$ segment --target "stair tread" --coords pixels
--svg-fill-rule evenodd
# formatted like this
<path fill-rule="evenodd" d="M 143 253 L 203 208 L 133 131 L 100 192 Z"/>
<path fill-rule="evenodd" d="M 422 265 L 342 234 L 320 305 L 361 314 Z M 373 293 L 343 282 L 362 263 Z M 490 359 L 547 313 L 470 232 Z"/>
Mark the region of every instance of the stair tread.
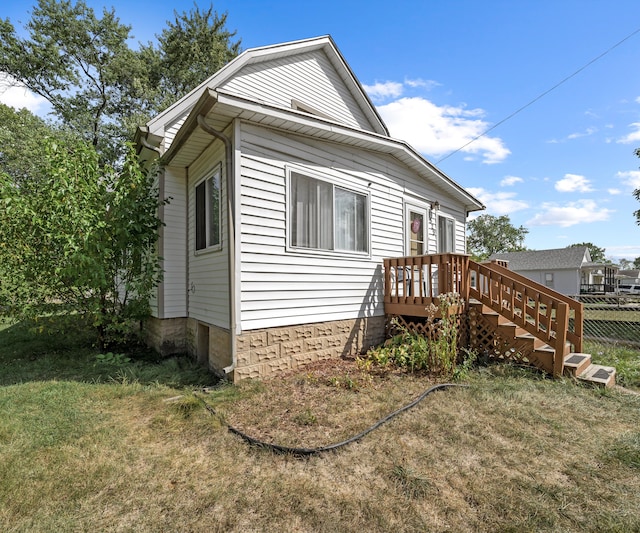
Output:
<path fill-rule="evenodd" d="M 568 366 L 578 366 L 586 360 L 591 360 L 591 354 L 581 353 L 570 353 L 565 357 L 564 364 Z"/>
<path fill-rule="evenodd" d="M 578 376 L 580 380 L 593 382 L 607 386 L 611 385 L 615 383 L 616 369 L 612 367 L 594 364 L 591 364 L 583 373 Z"/>

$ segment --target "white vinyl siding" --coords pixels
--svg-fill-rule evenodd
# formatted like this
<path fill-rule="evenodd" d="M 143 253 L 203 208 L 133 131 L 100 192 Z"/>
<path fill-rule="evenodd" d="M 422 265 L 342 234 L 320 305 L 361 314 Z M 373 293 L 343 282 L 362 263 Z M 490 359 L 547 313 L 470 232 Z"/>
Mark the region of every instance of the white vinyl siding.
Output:
<path fill-rule="evenodd" d="M 186 180 L 184 170 L 173 169 L 170 167 L 165 170 L 164 183 L 164 196 L 169 199 L 169 203 L 164 206 L 163 248 L 162 252 L 164 272 L 162 285 L 164 293 L 164 318 L 186 317 L 186 243 L 185 239 L 186 231 L 186 211 L 187 207 L 186 190 Z"/>
<path fill-rule="evenodd" d="M 463 221 L 464 207 L 442 199 L 440 191 L 430 186 L 392 158 L 368 152 L 357 152 L 339 145 L 300 138 L 242 122 L 241 140 L 240 235 L 241 270 L 240 277 L 241 290 L 240 317 L 242 330 L 384 315 L 382 258 L 404 255 L 404 203 L 407 196 L 424 200 L 438 198 L 448 214 Z M 293 165 L 297 172 L 307 169 L 310 176 L 325 176 L 330 183 L 345 190 L 366 191 L 370 202 L 369 228 L 370 233 L 369 256 L 359 258 L 349 254 L 303 253 L 288 250 L 287 235 L 287 169 Z M 436 233 L 430 225 L 427 237 L 429 250 L 436 250 Z M 464 225 L 461 221 L 462 232 L 456 234 L 456 247 L 464 249 Z"/>
<path fill-rule="evenodd" d="M 345 125 L 369 131 L 375 131 L 338 74 L 324 52 L 319 50 L 285 58 L 281 58 L 250 65 L 242 69 L 238 75 L 222 85 L 222 89 L 231 93 L 282 108 L 292 109 L 292 101 L 298 102 L 293 107 L 303 108 L 307 106 L 312 109 L 318 110 L 321 114 Z"/>
<path fill-rule="evenodd" d="M 224 178 L 225 168 L 221 162 L 224 158 L 224 145 L 220 142 L 214 142 L 190 168 L 188 188 L 189 200 L 189 230 L 187 235 L 189 271 L 188 302 L 188 316 L 223 328 L 229 328 L 229 279 L 228 248 L 225 244 L 226 228 L 226 186 Z M 221 246 L 196 252 L 195 210 L 196 200 L 196 185 L 216 172 L 218 168 L 220 173 L 220 193 Z"/>

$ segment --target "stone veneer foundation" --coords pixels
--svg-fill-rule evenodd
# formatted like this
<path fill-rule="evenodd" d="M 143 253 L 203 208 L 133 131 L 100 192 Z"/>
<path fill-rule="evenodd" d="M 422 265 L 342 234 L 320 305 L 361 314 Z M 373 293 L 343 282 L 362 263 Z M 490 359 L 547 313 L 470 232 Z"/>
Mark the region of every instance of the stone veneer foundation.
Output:
<path fill-rule="evenodd" d="M 383 342 L 385 338 L 385 316 L 333 321 L 247 331 L 236 337 L 236 364 L 231 377 L 234 383 L 248 378 L 263 378 L 282 372 L 299 368 L 312 362 L 346 356 L 353 356 L 364 353 L 371 347 Z M 148 344 L 165 356 L 181 353 L 188 353 L 218 374 L 222 374 L 225 367 L 231 366 L 229 330 L 203 323 L 191 318 L 169 319 L 163 320 L 152 318 L 145 325 L 145 337 Z"/>
<path fill-rule="evenodd" d="M 237 360 L 233 375 L 234 383 L 249 378 L 262 378 L 282 372 L 298 368 L 316 361 L 337 358 L 350 355 L 354 356 L 366 352 L 370 347 L 383 342 L 385 335 L 385 316 L 379 316 L 350 320 L 344 320 L 256 330 L 251 330 L 236 337 Z"/>

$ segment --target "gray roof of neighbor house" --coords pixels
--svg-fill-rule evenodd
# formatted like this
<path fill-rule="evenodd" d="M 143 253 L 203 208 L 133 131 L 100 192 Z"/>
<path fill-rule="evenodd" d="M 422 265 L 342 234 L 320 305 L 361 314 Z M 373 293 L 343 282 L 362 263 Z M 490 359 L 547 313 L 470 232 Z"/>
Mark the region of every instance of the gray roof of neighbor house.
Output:
<path fill-rule="evenodd" d="M 508 268 L 515 271 L 550 270 L 573 269 L 578 269 L 585 264 L 591 262 L 590 254 L 586 246 L 555 249 L 517 252 L 501 253 L 490 255 L 489 260 L 499 259 L 509 261 Z"/>

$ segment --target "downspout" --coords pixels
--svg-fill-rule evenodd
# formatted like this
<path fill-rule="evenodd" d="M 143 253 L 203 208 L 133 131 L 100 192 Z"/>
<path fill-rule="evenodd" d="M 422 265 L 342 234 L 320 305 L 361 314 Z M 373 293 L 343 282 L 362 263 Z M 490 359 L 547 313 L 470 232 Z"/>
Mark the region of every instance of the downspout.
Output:
<path fill-rule="evenodd" d="M 152 145 L 147 141 L 146 137 L 140 137 L 140 143 L 146 148 L 157 153 L 159 157 L 160 156 L 162 155 L 161 150 L 160 148 Z"/>
<path fill-rule="evenodd" d="M 229 263 L 229 303 L 230 325 L 230 345 L 232 360 L 231 365 L 223 369 L 225 374 L 229 374 L 235 369 L 237 361 L 236 346 L 236 313 L 235 290 L 236 283 L 235 274 L 235 193 L 233 163 L 233 148 L 231 139 L 223 133 L 216 130 L 207 123 L 204 115 L 200 114 L 197 118 L 197 123 L 203 130 L 224 143 L 225 147 L 225 160 L 227 185 L 228 223 L 229 245 L 228 257 Z"/>

